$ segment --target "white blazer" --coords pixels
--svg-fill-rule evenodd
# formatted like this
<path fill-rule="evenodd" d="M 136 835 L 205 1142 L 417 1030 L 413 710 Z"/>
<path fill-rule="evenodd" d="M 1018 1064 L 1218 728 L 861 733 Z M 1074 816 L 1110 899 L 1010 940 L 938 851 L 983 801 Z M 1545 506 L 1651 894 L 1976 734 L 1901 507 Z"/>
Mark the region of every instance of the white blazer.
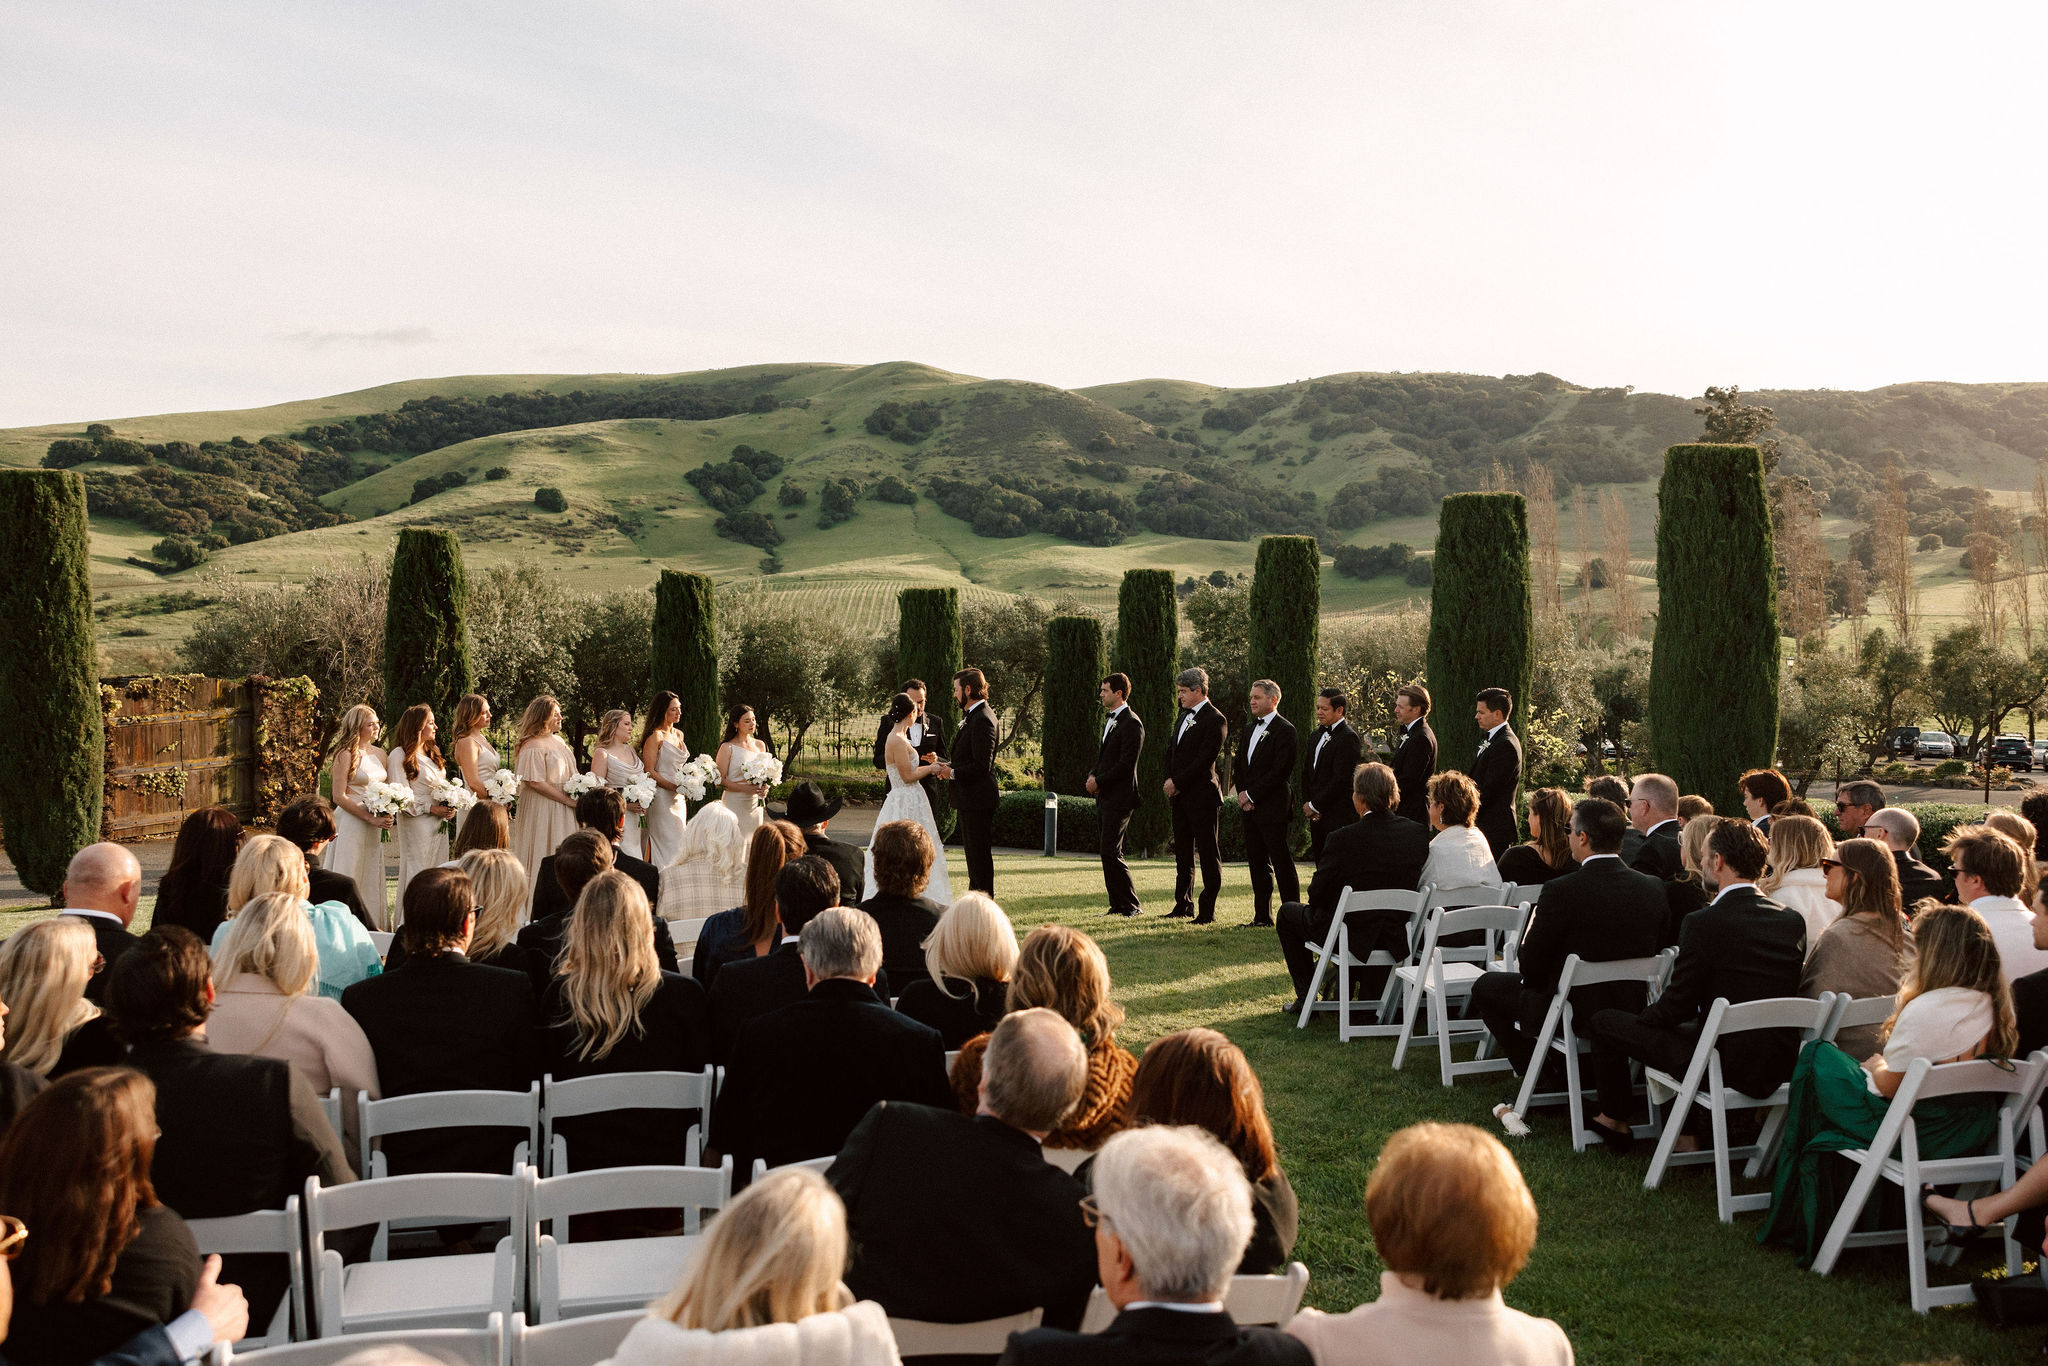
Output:
<path fill-rule="evenodd" d="M 816 1314 L 795 1323 L 773 1324 L 714 1333 L 696 1329 L 684 1329 L 666 1319 L 649 1316 L 635 1324 L 610 1360 L 609 1366 L 900 1366 L 900 1357 L 884 1310 L 873 1301 L 861 1301 L 839 1311 Z"/>
<path fill-rule="evenodd" d="M 1433 886 L 1439 890 L 1469 887 L 1500 887 L 1502 882 L 1486 837 L 1472 826 L 1451 826 L 1437 833 L 1431 841 L 1419 887 Z"/>

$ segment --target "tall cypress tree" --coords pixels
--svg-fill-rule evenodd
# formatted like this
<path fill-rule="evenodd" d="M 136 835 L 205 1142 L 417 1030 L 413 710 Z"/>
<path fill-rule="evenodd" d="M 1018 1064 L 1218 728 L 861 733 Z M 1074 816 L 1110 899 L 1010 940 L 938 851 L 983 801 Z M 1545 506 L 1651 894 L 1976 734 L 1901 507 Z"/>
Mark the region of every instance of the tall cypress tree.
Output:
<path fill-rule="evenodd" d="M 1517 493 L 1466 493 L 1443 499 L 1433 567 L 1432 614 L 1427 649 L 1427 683 L 1432 699 L 1431 723 L 1439 742 L 1438 770 L 1469 770 L 1481 739 L 1472 709 L 1478 692 L 1488 687 L 1506 687 L 1514 701 L 1511 723 L 1517 735 L 1524 735 L 1533 670 L 1532 586 L 1525 501 Z"/>
<path fill-rule="evenodd" d="M 927 685 L 926 713 L 939 719 L 950 746 L 958 735 L 960 709 L 954 699 L 952 678 L 962 667 L 963 640 L 957 588 L 949 587 L 906 588 L 899 592 L 898 669 L 903 678 L 921 678 Z M 942 835 L 951 836 L 955 819 L 947 784 L 935 783 L 934 816 Z M 990 698 L 991 707 L 1000 706 L 1002 699 Z"/>
<path fill-rule="evenodd" d="M 1649 723 L 1655 763 L 1683 792 L 1703 795 L 1720 811 L 1740 810 L 1736 781 L 1744 769 L 1772 765 L 1777 745 L 1780 648 L 1772 530 L 1761 452 L 1751 445 L 1692 444 L 1669 447 L 1659 489 L 1657 556 L 1659 603 L 1652 653 Z"/>
<path fill-rule="evenodd" d="M 1041 733 L 1046 789 L 1065 795 L 1085 795 L 1085 778 L 1096 760 L 1103 723 L 1099 682 L 1109 673 L 1101 621 L 1091 616 L 1054 617 L 1047 625 L 1047 664 L 1044 688 L 1044 719 Z"/>
<path fill-rule="evenodd" d="M 714 753 L 723 730 L 717 659 L 715 593 L 712 581 L 705 575 L 663 570 L 656 585 L 648 698 L 663 690 L 676 692 L 682 713 L 678 723 L 686 741 L 700 753 Z"/>
<path fill-rule="evenodd" d="M 0 526 L 7 527 L 0 578 L 0 628 L 5 630 L 6 648 L 0 651 L 0 706 L 11 721 L 8 741 L 0 746 L 0 822 L 8 855 L 26 887 L 52 897 L 60 891 L 70 856 L 100 838 L 106 744 L 98 683 L 90 583 L 86 496 L 82 476 L 69 470 L 0 470 Z"/>
<path fill-rule="evenodd" d="M 457 701 L 475 686 L 465 619 L 468 591 L 459 541 L 451 531 L 410 527 L 402 530 L 394 553 L 387 600 L 384 671 L 386 720 L 392 723 L 405 708 L 423 702 L 432 706 L 442 727 L 450 725 Z"/>
<path fill-rule="evenodd" d="M 1178 605 L 1172 571 L 1162 569 L 1127 569 L 1120 587 L 1114 669 L 1126 673 L 1132 681 L 1131 704 L 1147 730 L 1137 770 L 1138 805 L 1126 832 L 1130 848 L 1145 855 L 1157 854 L 1170 840 L 1170 813 L 1163 792 L 1165 753 L 1178 708 L 1173 682 L 1178 660 Z"/>
<path fill-rule="evenodd" d="M 1282 688 L 1280 712 L 1297 730 L 1298 750 L 1296 793 L 1301 791 L 1300 775 L 1311 750 L 1307 740 L 1313 728 L 1320 613 L 1320 550 L 1313 536 L 1271 536 L 1261 539 L 1251 590 L 1248 663 L 1251 679 L 1269 678 Z M 1308 822 L 1295 802 L 1289 840 L 1295 846 L 1306 846 Z"/>

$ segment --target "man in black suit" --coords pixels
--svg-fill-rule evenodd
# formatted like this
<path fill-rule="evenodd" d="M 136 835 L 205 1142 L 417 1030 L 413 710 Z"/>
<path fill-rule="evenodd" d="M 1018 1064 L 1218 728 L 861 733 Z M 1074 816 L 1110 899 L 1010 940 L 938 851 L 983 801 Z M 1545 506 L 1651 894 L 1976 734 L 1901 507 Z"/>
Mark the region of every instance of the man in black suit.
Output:
<path fill-rule="evenodd" d="M 965 710 L 952 757 L 945 761 L 944 775 L 950 780 L 950 794 L 960 822 L 960 832 L 971 890 L 993 895 L 993 825 L 999 794 L 993 768 L 996 739 L 994 720 L 986 698 L 987 682 L 981 670 L 971 667 L 960 670 L 953 679 L 956 701 Z"/>
<path fill-rule="evenodd" d="M 207 950 L 188 929 L 164 926 L 142 937 L 109 975 L 107 1004 L 116 1032 L 132 1047 L 126 1063 L 149 1076 L 155 1086 L 158 1138 L 150 1175 L 159 1200 L 190 1220 L 281 1208 L 314 1175 L 326 1186 L 355 1180 L 348 1157 L 305 1076 L 284 1060 L 211 1051 L 204 1030 L 214 997 Z M 247 1254 L 226 1258 L 223 1275 L 244 1289 L 258 1324 L 267 1324 L 288 1283 L 285 1258 Z"/>
<path fill-rule="evenodd" d="M 1395 746 L 1390 762 L 1399 787 L 1398 815 L 1428 828 L 1427 785 L 1436 772 L 1438 749 L 1436 738 L 1427 720 L 1432 697 L 1420 683 L 1410 683 L 1397 691 L 1393 707 L 1396 724 Z"/>
<path fill-rule="evenodd" d="M 1181 708 L 1169 743 L 1163 788 L 1170 805 L 1176 868 L 1174 906 L 1168 918 L 1194 917 L 1197 924 L 1212 923 L 1222 880 L 1218 845 L 1218 814 L 1223 798 L 1215 766 L 1227 729 L 1222 713 L 1208 701 L 1208 674 L 1199 667 L 1183 670 L 1175 679 Z M 1199 913 L 1192 893 L 1195 858 L 1199 857 L 1202 877 Z"/>
<path fill-rule="evenodd" d="M 1944 901 L 1952 899 L 1951 892 L 1942 875 L 1922 860 L 1916 851 L 1921 825 L 1912 813 L 1902 808 L 1882 807 L 1864 821 L 1863 836 L 1881 840 L 1892 853 L 1899 877 L 1903 907 L 1909 912 L 1918 900 L 1929 897 Z"/>
<path fill-rule="evenodd" d="M 1485 972 L 1473 985 L 1472 1004 L 1518 1073 L 1525 1073 L 1567 957 L 1574 954 L 1591 963 L 1655 956 L 1668 906 L 1665 887 L 1657 878 L 1627 867 L 1618 856 L 1626 823 L 1622 810 L 1604 799 L 1588 798 L 1574 805 L 1569 839 L 1571 852 L 1580 867 L 1548 882 L 1520 946 L 1520 972 Z M 1647 993 L 1641 983 L 1587 985 L 1574 993 L 1574 1015 L 1583 1018 L 1602 1008 L 1641 1010 Z"/>
<path fill-rule="evenodd" d="M 1100 696 L 1107 715 L 1096 764 L 1085 779 L 1085 791 L 1096 799 L 1099 830 L 1099 849 L 1110 916 L 1137 916 L 1143 911 L 1123 852 L 1123 839 L 1139 797 L 1134 774 L 1145 739 L 1143 722 L 1128 705 L 1130 678 L 1118 671 L 1101 681 Z"/>
<path fill-rule="evenodd" d="M 1145 1126 L 1114 1135 L 1094 1158 L 1091 1205 L 1098 1277 L 1118 1316 L 1096 1336 L 1046 1326 L 1011 1336 L 1001 1366 L 1310 1366 L 1312 1355 L 1301 1341 L 1273 1328 L 1237 1326 L 1221 1303 L 1254 1229 L 1250 1190 L 1240 1163 L 1204 1131 L 1185 1127 Z"/>
<path fill-rule="evenodd" d="M 660 903 L 660 873 L 651 863 L 625 851 L 619 844 L 625 829 L 625 802 L 619 790 L 608 786 L 589 791 L 577 796 L 575 808 L 579 829 L 595 830 L 612 846 L 612 868 L 631 876 L 648 896 L 650 907 Z M 566 913 L 574 903 L 575 897 L 564 893 L 557 878 L 551 876 L 553 853 L 543 858 L 536 876 L 532 921 Z M 664 970 L 674 971 L 672 946 L 662 964 Z M 658 937 L 658 951 L 666 941 Z"/>
<path fill-rule="evenodd" d="M 1652 773 L 1638 776 L 1632 786 L 1628 808 L 1630 823 L 1643 837 L 1639 850 L 1631 862 L 1633 868 L 1668 883 L 1685 872 L 1681 854 L 1681 826 L 1677 814 L 1679 796 L 1677 782 L 1664 775 Z"/>
<path fill-rule="evenodd" d="M 798 826 L 804 836 L 808 853 L 830 863 L 838 877 L 843 898 L 857 897 L 864 889 L 865 870 L 861 847 L 832 839 L 827 832 L 829 821 L 843 806 L 838 798 L 827 800 L 822 789 L 813 781 L 805 780 L 795 785 L 783 811 L 769 814 Z"/>
<path fill-rule="evenodd" d="M 1329 836 L 1310 884 L 1308 903 L 1288 902 L 1280 908 L 1276 930 L 1297 998 L 1285 1013 L 1298 1015 L 1315 967 L 1307 945 L 1320 946 L 1327 937 L 1343 890 L 1415 890 L 1426 862 L 1431 835 L 1428 828 L 1393 813 L 1399 792 L 1392 768 L 1376 762 L 1360 765 L 1354 772 L 1351 800 L 1358 819 Z M 1347 916 L 1347 935 L 1352 953 L 1361 958 L 1378 946 L 1404 955 L 1408 948 L 1408 916 L 1398 912 L 1358 911 Z"/>
<path fill-rule="evenodd" d="M 1293 783 L 1299 753 L 1295 728 L 1279 711 L 1281 688 L 1269 678 L 1253 682 L 1248 695 L 1248 708 L 1252 718 L 1240 740 L 1232 771 L 1254 897 L 1254 926 L 1272 926 L 1272 899 L 1276 880 L 1282 901 L 1299 901 L 1300 889 L 1287 839 L 1294 812 Z"/>
<path fill-rule="evenodd" d="M 1361 760 L 1363 740 L 1347 720 L 1348 700 L 1341 688 L 1327 687 L 1320 690 L 1315 705 L 1318 729 L 1312 734 L 1302 810 L 1310 823 L 1309 861 L 1318 863 L 1328 836 L 1357 818 L 1351 801 L 1352 775 Z"/>
<path fill-rule="evenodd" d="M 1718 817 L 1708 842 L 1702 873 L 1715 899 L 1683 920 L 1678 955 L 1669 982 L 1659 998 L 1641 1013 L 1606 1008 L 1592 1015 L 1593 1067 L 1601 1108 L 1595 1123 L 1610 1151 L 1626 1151 L 1631 1141 L 1627 1117 L 1632 1107 L 1629 1058 L 1639 1059 L 1673 1075 L 1683 1075 L 1694 1052 L 1698 1030 L 1717 997 L 1733 1003 L 1797 995 L 1806 949 L 1805 923 L 1800 915 L 1758 892 L 1754 883 L 1766 867 L 1766 841 L 1746 819 Z M 1799 1047 L 1797 1030 L 1768 1030 L 1736 1034 L 1718 1048 L 1726 1084 L 1754 1097 L 1766 1097 L 1790 1076 Z"/>
<path fill-rule="evenodd" d="M 785 864 L 776 878 L 776 896 L 783 937 L 775 951 L 764 957 L 749 958 L 726 964 L 714 978 L 710 996 L 715 1061 L 725 1062 L 743 1025 L 749 1020 L 807 998 L 809 987 L 800 950 L 801 929 L 818 913 L 841 904 L 837 875 L 824 860 L 804 855 Z M 881 1000 L 891 999 L 886 972 L 879 979 L 877 990 Z"/>
<path fill-rule="evenodd" d="M 308 900 L 314 903 L 334 902 L 344 906 L 368 929 L 379 932 L 383 927 L 368 914 L 353 878 L 344 873 L 321 866 L 320 855 L 337 834 L 331 806 L 323 797 L 311 796 L 298 799 L 286 806 L 277 818 L 276 833 L 299 848 L 306 861 L 309 883 Z"/>
<path fill-rule="evenodd" d="M 138 909 L 141 881 L 139 862 L 126 847 L 104 841 L 80 849 L 69 862 L 63 887 L 64 915 L 82 920 L 92 928 L 101 964 L 89 978 L 84 993 L 86 999 L 98 1005 L 104 1001 L 111 968 L 139 942 L 128 929 Z"/>
<path fill-rule="evenodd" d="M 872 918 L 856 909 L 831 907 L 810 918 L 801 932 L 799 949 L 808 991 L 806 998 L 751 1019 L 740 1027 L 728 1061 L 726 1080 L 716 1102 L 712 1129 L 722 1150 L 733 1155 L 736 1173 L 750 1173 L 753 1159 L 763 1158 L 771 1167 L 837 1153 L 857 1123 L 877 1101 L 902 1101 L 944 1109 L 953 1101 L 945 1069 L 943 1040 L 937 1031 L 892 1010 L 874 991 L 882 953 L 880 933 Z"/>
<path fill-rule="evenodd" d="M 564 839 L 555 852 L 542 860 L 536 883 L 534 920 L 519 931 L 516 942 L 535 956 L 534 961 L 547 966 L 552 977 L 552 966 L 564 943 L 576 903 L 584 888 L 600 873 L 615 869 L 628 873 L 627 861 L 647 870 L 648 864 L 623 853 L 615 844 L 616 835 L 601 824 L 586 824 Z M 663 971 L 679 971 L 670 930 L 653 908 L 658 900 L 658 875 L 656 895 L 648 901 L 657 958 Z M 623 818 L 623 803 L 617 790 L 606 788 L 582 794 L 578 799 L 579 817 L 587 810 L 601 821 L 605 810 L 617 811 Z M 647 884 L 638 874 L 631 874 L 644 891 Z M 545 987 L 545 979 L 535 982 L 537 991 Z"/>
<path fill-rule="evenodd" d="M 942 1322 L 973 1322 L 1041 1307 L 1050 1326 L 1078 1329 L 1096 1278 L 1094 1247 L 1079 1204 L 1085 1191 L 1071 1175 L 1045 1161 L 1040 1144 L 1083 1095 L 1087 1077 L 1087 1053 L 1073 1027 L 1053 1011 L 1033 1008 L 1006 1015 L 992 1033 L 984 1056 L 978 1111 L 971 1119 L 953 1109 L 884 1102 L 873 1107 L 849 1135 L 827 1177 L 844 1201 L 854 1254 L 845 1282 L 856 1298 L 876 1300 L 893 1317 Z"/>
<path fill-rule="evenodd" d="M 923 680 L 914 678 L 906 681 L 900 691 L 909 696 L 916 707 L 916 713 L 906 734 L 921 764 L 946 758 L 947 750 L 940 718 L 926 714 L 927 687 Z M 887 770 L 886 742 L 893 725 L 885 713 L 879 722 L 874 751 L 874 768 L 879 771 Z M 928 775 L 920 781 L 928 797 L 936 799 L 935 776 Z"/>
<path fill-rule="evenodd" d="M 1513 701 L 1508 690 L 1496 687 L 1482 690 L 1475 701 L 1474 718 L 1483 734 L 1468 774 L 1480 791 L 1480 808 L 1475 824 L 1486 839 L 1495 858 L 1516 841 L 1519 827 L 1516 806 L 1523 759 L 1520 741 L 1509 722 Z"/>

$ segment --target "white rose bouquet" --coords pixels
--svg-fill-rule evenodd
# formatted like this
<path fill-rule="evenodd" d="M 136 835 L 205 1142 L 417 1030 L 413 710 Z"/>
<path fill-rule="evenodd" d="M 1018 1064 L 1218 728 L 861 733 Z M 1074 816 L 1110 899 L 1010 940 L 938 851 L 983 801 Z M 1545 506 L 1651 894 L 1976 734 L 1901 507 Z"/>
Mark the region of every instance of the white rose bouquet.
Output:
<path fill-rule="evenodd" d="M 604 781 L 590 773 L 575 773 L 563 783 L 564 793 L 573 801 L 585 793 L 605 787 Z"/>
<path fill-rule="evenodd" d="M 417 803 L 410 785 L 385 781 L 368 783 L 362 804 L 374 817 L 391 817 L 415 814 Z M 382 837 L 388 837 L 389 832 L 385 831 Z"/>
<path fill-rule="evenodd" d="M 751 754 L 741 763 L 739 776 L 744 781 L 770 789 L 780 782 L 783 776 L 783 765 L 778 759 L 765 752 Z"/>
<path fill-rule="evenodd" d="M 652 805 L 659 789 L 654 777 L 643 775 L 624 785 L 621 790 L 622 796 L 626 802 L 644 809 Z"/>
<path fill-rule="evenodd" d="M 490 801 L 516 810 L 516 802 L 521 780 L 512 769 L 500 768 L 487 778 L 484 785 Z"/>
<path fill-rule="evenodd" d="M 689 801 L 702 801 L 709 788 L 721 785 L 715 760 L 712 756 L 700 754 L 681 765 L 674 779 L 679 793 Z"/>
<path fill-rule="evenodd" d="M 445 777 L 438 780 L 430 780 L 429 787 L 433 799 L 432 804 L 450 808 L 453 814 L 441 821 L 441 833 L 453 836 L 459 823 L 476 802 L 475 794 L 459 778 Z"/>

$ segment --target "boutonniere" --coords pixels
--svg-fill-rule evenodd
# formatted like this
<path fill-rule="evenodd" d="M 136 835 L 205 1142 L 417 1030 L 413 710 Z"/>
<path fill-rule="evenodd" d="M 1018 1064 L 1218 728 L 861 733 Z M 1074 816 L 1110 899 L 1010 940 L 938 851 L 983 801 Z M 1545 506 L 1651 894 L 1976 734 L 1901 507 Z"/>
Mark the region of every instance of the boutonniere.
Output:
<path fill-rule="evenodd" d="M 1483 755 L 1493 742 L 1491 736 L 1480 743 L 1477 753 Z"/>

